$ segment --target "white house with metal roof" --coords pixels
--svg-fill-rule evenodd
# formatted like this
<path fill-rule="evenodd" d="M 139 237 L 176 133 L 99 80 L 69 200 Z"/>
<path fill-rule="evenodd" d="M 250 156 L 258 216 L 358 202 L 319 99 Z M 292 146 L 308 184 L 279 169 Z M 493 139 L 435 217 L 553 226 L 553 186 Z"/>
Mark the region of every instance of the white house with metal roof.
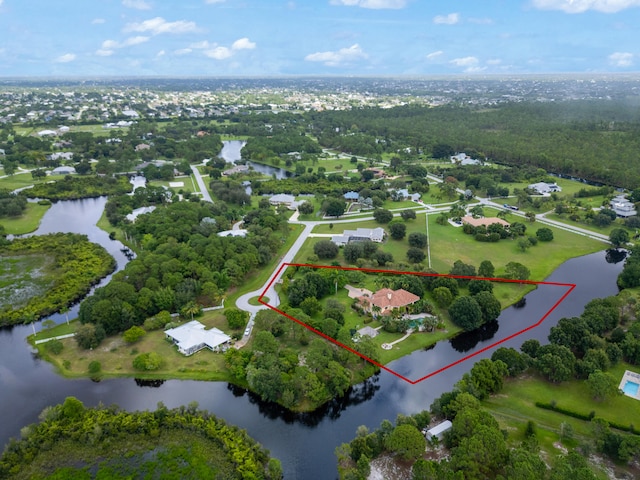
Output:
<path fill-rule="evenodd" d="M 183 354 L 187 356 L 191 355 L 205 348 L 208 348 L 213 351 L 225 351 L 230 342 L 231 337 L 215 327 L 209 330 L 205 330 L 205 325 L 196 320 L 193 320 L 183 325 L 165 331 L 167 338 L 177 345 L 179 351 Z"/>

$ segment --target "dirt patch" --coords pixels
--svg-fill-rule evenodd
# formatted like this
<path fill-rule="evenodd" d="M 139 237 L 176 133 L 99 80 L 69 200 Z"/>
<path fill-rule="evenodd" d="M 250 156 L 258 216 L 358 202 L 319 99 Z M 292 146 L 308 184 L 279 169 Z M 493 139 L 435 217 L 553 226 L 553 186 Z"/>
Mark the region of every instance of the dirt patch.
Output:
<path fill-rule="evenodd" d="M 392 456 L 384 454 L 370 462 L 371 471 L 367 480 L 386 480 L 390 479 L 399 480 L 411 479 L 411 467 L 414 462 L 408 462 L 402 461 Z"/>

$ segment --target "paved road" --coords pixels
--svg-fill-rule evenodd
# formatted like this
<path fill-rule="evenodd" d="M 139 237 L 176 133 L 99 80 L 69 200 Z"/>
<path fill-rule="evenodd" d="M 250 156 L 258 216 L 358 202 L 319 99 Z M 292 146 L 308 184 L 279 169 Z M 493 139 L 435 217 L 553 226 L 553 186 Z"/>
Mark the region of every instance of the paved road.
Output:
<path fill-rule="evenodd" d="M 204 181 L 196 165 L 191 165 L 191 168 L 194 174 L 197 183 L 202 195 L 203 200 L 213 203 L 213 201 L 207 189 Z"/>

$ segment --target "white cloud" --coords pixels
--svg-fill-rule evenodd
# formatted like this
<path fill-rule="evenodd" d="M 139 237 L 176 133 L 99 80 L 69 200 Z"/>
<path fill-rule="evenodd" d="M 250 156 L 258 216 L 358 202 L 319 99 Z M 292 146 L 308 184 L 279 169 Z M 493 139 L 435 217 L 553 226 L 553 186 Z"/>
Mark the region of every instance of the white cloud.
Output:
<path fill-rule="evenodd" d="M 189 47 L 193 49 L 207 49 L 212 48 L 216 46 L 216 44 L 211 44 L 206 40 L 200 42 L 192 43 Z"/>
<path fill-rule="evenodd" d="M 405 7 L 407 3 L 407 0 L 331 0 L 331 5 L 354 6 L 370 9 L 400 9 Z"/>
<path fill-rule="evenodd" d="M 640 0 L 533 0 L 533 5 L 537 8 L 547 10 L 560 10 L 566 13 L 582 13 L 589 10 L 593 10 L 605 13 L 614 13 L 628 8 L 640 6 Z"/>
<path fill-rule="evenodd" d="M 204 54 L 208 57 L 218 60 L 223 60 L 228 58 L 232 56 L 233 52 L 228 47 L 219 46 L 212 49 L 205 50 Z"/>
<path fill-rule="evenodd" d="M 427 59 L 432 60 L 440 56 L 444 53 L 443 51 L 439 50 L 440 51 L 435 51 L 430 53 L 427 55 L 426 56 Z"/>
<path fill-rule="evenodd" d="M 102 18 L 97 18 L 91 21 L 92 24 L 102 24 L 106 23 L 106 20 Z"/>
<path fill-rule="evenodd" d="M 491 59 L 486 62 L 489 65 L 495 66 L 496 65 L 500 65 L 502 62 L 502 60 L 498 59 Z"/>
<path fill-rule="evenodd" d="M 350 47 L 341 49 L 336 51 L 317 52 L 306 56 L 304 60 L 316 62 L 321 62 L 328 66 L 336 66 L 367 58 L 369 57 L 361 48 L 358 44 L 355 44 Z"/>
<path fill-rule="evenodd" d="M 71 53 L 67 53 L 58 57 L 54 60 L 54 62 L 59 63 L 67 63 L 72 61 L 76 59 L 76 55 Z"/>
<path fill-rule="evenodd" d="M 256 45 L 256 43 L 251 41 L 246 37 L 237 40 L 233 43 L 231 48 L 234 50 L 251 49 L 255 49 Z"/>
<path fill-rule="evenodd" d="M 100 56 L 104 56 L 104 57 L 113 55 L 114 51 L 113 50 L 105 49 L 100 49 L 96 51 L 96 55 Z"/>
<path fill-rule="evenodd" d="M 195 22 L 181 20 L 173 22 L 167 22 L 163 17 L 155 17 L 155 18 L 136 23 L 131 23 L 125 26 L 124 31 L 127 32 L 148 32 L 154 35 L 166 33 L 179 34 L 199 31 L 195 23 Z"/>
<path fill-rule="evenodd" d="M 166 50 L 160 50 L 156 55 L 156 57 L 160 57 L 164 56 L 166 52 L 164 51 Z"/>
<path fill-rule="evenodd" d="M 147 42 L 150 38 L 151 37 L 143 36 L 137 36 L 133 37 L 130 37 L 120 44 L 120 47 L 123 47 L 135 45 Z"/>
<path fill-rule="evenodd" d="M 205 3 L 208 4 L 216 4 L 223 3 L 227 0 L 205 0 Z"/>
<path fill-rule="evenodd" d="M 633 65 L 634 54 L 626 52 L 616 52 L 608 56 L 609 62 L 612 65 L 616 67 L 628 67 Z"/>
<path fill-rule="evenodd" d="M 468 57 L 457 58 L 450 61 L 450 63 L 456 66 L 463 67 L 471 67 L 475 66 L 480 62 L 477 58 L 472 56 L 468 56 Z"/>
<path fill-rule="evenodd" d="M 174 54 L 179 56 L 186 55 L 192 52 L 193 50 L 190 48 L 182 48 L 184 49 L 179 49 L 175 51 L 174 50 Z"/>
<path fill-rule="evenodd" d="M 447 15 L 439 15 L 433 18 L 433 23 L 437 24 L 452 25 L 457 24 L 460 20 L 459 14 L 457 13 L 451 13 Z"/>
<path fill-rule="evenodd" d="M 149 10 L 152 8 L 150 4 L 143 0 L 122 0 L 122 5 L 128 8 L 130 8 L 140 10 Z"/>

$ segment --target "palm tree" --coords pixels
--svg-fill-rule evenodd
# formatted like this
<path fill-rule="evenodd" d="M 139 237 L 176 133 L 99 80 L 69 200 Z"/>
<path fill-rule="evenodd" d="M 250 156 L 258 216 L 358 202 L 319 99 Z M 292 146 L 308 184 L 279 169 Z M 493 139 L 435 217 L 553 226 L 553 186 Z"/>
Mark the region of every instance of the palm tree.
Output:
<path fill-rule="evenodd" d="M 68 305 L 67 307 L 66 305 L 60 309 L 60 313 L 64 313 L 65 315 L 67 325 L 69 325 L 69 319 L 68 315 L 69 311 Z"/>

